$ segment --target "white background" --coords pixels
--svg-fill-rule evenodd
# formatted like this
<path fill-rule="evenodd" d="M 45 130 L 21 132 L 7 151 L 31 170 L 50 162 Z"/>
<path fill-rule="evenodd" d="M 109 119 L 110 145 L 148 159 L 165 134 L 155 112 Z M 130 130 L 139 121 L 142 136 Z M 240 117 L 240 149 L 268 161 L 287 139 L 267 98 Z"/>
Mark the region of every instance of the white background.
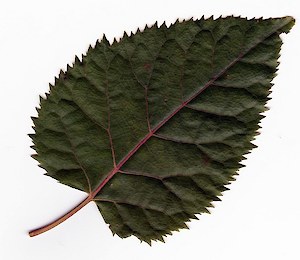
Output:
<path fill-rule="evenodd" d="M 33 132 L 30 116 L 36 115 L 35 107 L 39 104 L 38 95 L 48 91 L 48 82 L 53 83 L 60 69 L 66 69 L 66 65 L 73 62 L 75 54 L 80 55 L 104 33 L 111 40 L 122 35 L 124 30 L 128 32 L 144 27 L 146 23 L 153 24 L 157 19 L 160 24 L 165 20 L 169 24 L 179 18 L 185 18 L 215 15 L 241 15 L 249 18 L 262 16 L 265 18 L 291 15 L 300 20 L 300 7 L 297 0 L 271 1 L 264 0 L 172 1 L 155 0 L 147 1 L 94 1 L 90 0 L 80 1 L 6 1 L 0 0 L 0 110 L 1 116 L 0 139 L 0 259 L 6 260 L 115 259 L 129 260 L 144 259 L 165 259 L 246 260 L 275 259 L 299 260 L 300 256 L 299 243 L 300 239 L 299 166 L 300 157 L 299 94 L 300 25 L 296 24 L 289 35 L 282 35 L 284 43 L 282 48 L 278 75 L 274 81 L 272 100 L 267 104 L 270 108 L 261 124 L 261 134 L 255 142 L 259 146 L 249 156 L 237 180 L 224 195 L 221 202 L 216 203 L 211 215 L 202 215 L 199 221 L 193 221 L 189 224 L 190 229 L 175 233 L 166 239 L 166 243 L 157 242 L 150 247 L 134 238 L 123 239 L 113 236 L 94 205 L 90 204 L 58 227 L 42 235 L 31 238 L 26 234 L 29 230 L 43 225 L 61 215 L 85 198 L 86 194 L 62 185 L 43 175 L 43 171 L 30 156 L 34 151 L 30 149 L 31 141 L 27 134 Z"/>

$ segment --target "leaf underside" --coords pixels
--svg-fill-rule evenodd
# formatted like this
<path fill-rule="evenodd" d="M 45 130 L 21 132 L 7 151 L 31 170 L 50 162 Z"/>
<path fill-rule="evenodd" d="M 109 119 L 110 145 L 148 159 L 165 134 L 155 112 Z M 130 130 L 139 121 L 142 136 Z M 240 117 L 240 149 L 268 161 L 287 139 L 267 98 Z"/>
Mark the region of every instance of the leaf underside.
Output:
<path fill-rule="evenodd" d="M 34 157 L 46 171 L 48 175 L 62 183 L 93 195 L 94 200 L 113 233 L 123 238 L 133 235 L 142 241 L 163 240 L 164 236 L 182 228 L 187 228 L 186 223 L 197 214 L 205 213 L 219 197 L 236 175 L 244 157 L 254 146 L 251 142 L 257 133 L 262 116 L 276 70 L 281 44 L 280 33 L 288 32 L 295 22 L 291 17 L 249 20 L 235 17 L 179 21 L 169 27 L 165 25 L 148 27 L 129 36 L 125 35 L 119 42 L 109 43 L 105 37 L 86 53 L 81 62 L 77 57 L 74 65 L 59 75 L 46 98 L 41 98 L 37 118 L 33 118 L 35 133 L 31 135 L 36 153 Z M 105 181 L 110 174 L 110 180 Z"/>

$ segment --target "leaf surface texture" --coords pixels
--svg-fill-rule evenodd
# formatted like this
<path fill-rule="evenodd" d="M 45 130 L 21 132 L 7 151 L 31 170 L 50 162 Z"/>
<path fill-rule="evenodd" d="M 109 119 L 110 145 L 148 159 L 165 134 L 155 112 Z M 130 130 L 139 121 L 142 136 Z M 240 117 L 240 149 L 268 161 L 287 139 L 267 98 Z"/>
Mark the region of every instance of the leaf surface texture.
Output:
<path fill-rule="evenodd" d="M 143 241 L 161 240 L 173 231 L 187 227 L 185 223 L 199 214 L 207 212 L 232 180 L 241 166 L 240 162 L 254 146 L 251 142 L 257 133 L 262 116 L 276 70 L 281 44 L 280 33 L 289 31 L 295 21 L 290 17 L 271 19 L 247 19 L 231 17 L 217 19 L 178 21 L 169 27 L 164 25 L 148 27 L 130 36 L 126 35 L 118 42 L 111 44 L 104 38 L 91 47 L 81 61 L 77 58 L 73 66 L 60 74 L 46 99 L 41 98 L 41 107 L 38 111 L 38 118 L 34 118 L 35 134 L 31 135 L 36 153 L 35 157 L 50 176 L 62 183 L 90 194 L 113 233 L 121 237 L 135 236 Z"/>

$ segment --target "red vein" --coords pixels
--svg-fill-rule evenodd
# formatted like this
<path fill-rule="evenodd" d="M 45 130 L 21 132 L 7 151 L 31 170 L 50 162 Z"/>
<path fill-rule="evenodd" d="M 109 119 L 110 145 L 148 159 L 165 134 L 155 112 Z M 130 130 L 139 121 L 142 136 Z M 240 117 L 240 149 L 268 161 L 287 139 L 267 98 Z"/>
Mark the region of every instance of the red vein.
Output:
<path fill-rule="evenodd" d="M 146 177 L 159 180 L 162 180 L 163 178 L 159 176 L 150 174 L 148 173 L 142 172 L 130 171 L 126 171 L 120 170 L 119 172 L 123 174 L 132 175 Z"/>
<path fill-rule="evenodd" d="M 171 137 L 164 135 L 159 134 L 155 134 L 152 136 L 163 140 L 177 142 L 177 143 L 188 144 L 196 145 L 198 144 L 194 142 L 190 142 L 174 138 L 175 137 Z"/>
<path fill-rule="evenodd" d="M 141 82 L 134 71 L 133 68 L 131 61 L 129 59 L 129 61 L 131 68 L 133 74 L 136 80 L 139 84 L 140 85 L 144 88 L 145 107 L 146 113 L 146 118 L 148 130 L 149 132 L 151 128 L 150 125 L 149 115 L 148 98 L 148 85 L 146 85 Z M 150 82 L 148 80 L 148 83 L 147 84 Z"/>
<path fill-rule="evenodd" d="M 145 95 L 146 111 L 146 116 L 148 131 L 151 132 L 151 128 L 149 116 L 149 111 L 148 96 L 148 86 L 145 86 Z"/>
<path fill-rule="evenodd" d="M 115 150 L 114 148 L 113 141 L 111 133 L 111 120 L 110 105 L 110 101 L 108 89 L 108 84 L 106 81 L 106 96 L 107 100 L 108 114 L 108 119 L 107 125 L 108 123 L 107 131 L 109 139 L 111 151 L 113 161 L 113 165 L 115 169 L 116 167 Z"/>
<path fill-rule="evenodd" d="M 110 129 L 109 127 L 107 131 L 108 135 L 110 144 L 111 151 L 113 162 L 114 167 L 116 167 L 115 151 L 114 149 L 113 142 Z"/>
<path fill-rule="evenodd" d="M 180 83 L 179 81 L 181 96 L 181 101 L 183 101 L 184 97 L 183 81 L 184 74 L 183 72 L 184 68 L 184 64 L 183 64 L 180 70 Z"/>
<path fill-rule="evenodd" d="M 65 131 L 66 136 L 71 146 L 71 149 L 73 154 L 81 169 L 84 175 L 87 182 L 88 187 L 89 189 L 90 194 L 91 192 L 91 185 L 88 175 L 79 158 L 77 155 L 76 150 L 72 141 L 70 140 L 72 140 L 69 135 L 67 129 L 64 124 L 63 121 L 59 115 L 60 120 L 62 123 L 62 125 Z"/>

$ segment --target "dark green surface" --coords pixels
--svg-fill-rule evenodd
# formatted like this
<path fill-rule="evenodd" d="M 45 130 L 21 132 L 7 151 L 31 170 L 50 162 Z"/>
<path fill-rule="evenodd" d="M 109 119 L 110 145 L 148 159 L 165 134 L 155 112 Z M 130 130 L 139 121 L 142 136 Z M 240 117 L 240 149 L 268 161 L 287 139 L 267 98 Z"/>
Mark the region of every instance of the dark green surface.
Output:
<path fill-rule="evenodd" d="M 62 183 L 89 193 L 96 189 L 114 167 L 111 145 L 109 138 L 110 133 L 117 165 L 148 133 L 148 125 L 153 129 L 184 102 L 203 88 L 202 92 L 169 120 L 123 165 L 120 170 L 95 197 L 98 208 L 113 232 L 121 237 L 133 235 L 148 243 L 152 240 L 163 240 L 163 236 L 181 228 L 186 228 L 186 222 L 197 214 L 206 212 L 212 201 L 216 201 L 241 166 L 240 161 L 254 146 L 251 142 L 255 136 L 271 87 L 271 81 L 275 74 L 281 44 L 280 33 L 289 31 L 295 21 L 290 17 L 262 20 L 228 17 L 226 18 L 178 22 L 168 28 L 164 25 L 148 28 L 129 37 L 125 35 L 121 40 L 110 45 L 105 38 L 90 49 L 81 62 L 77 59 L 73 67 L 69 67 L 67 73 L 61 73 L 46 100 L 41 99 L 41 107 L 38 111 L 38 118 L 34 119 L 35 133 L 32 137 L 37 155 L 34 156 L 49 175 Z"/>

